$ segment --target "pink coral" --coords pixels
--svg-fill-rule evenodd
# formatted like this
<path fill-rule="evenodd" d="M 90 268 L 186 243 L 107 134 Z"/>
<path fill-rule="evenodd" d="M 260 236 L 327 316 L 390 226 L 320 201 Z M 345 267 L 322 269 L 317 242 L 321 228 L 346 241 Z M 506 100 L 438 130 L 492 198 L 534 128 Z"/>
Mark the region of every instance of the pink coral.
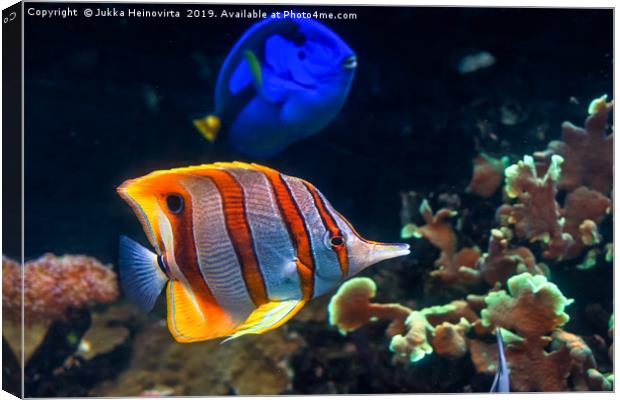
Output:
<path fill-rule="evenodd" d="M 571 361 L 569 350 L 565 347 L 549 352 L 545 349 L 551 340 L 551 337 L 530 337 L 522 341 L 513 343 L 506 347 L 506 356 L 510 369 L 511 389 L 518 391 L 539 391 L 552 392 L 567 390 L 567 379 L 570 373 Z"/>
<path fill-rule="evenodd" d="M 472 325 L 463 317 L 459 323 L 455 324 L 445 321 L 434 327 L 434 334 L 432 340 L 432 346 L 436 353 L 441 356 L 450 359 L 457 359 L 462 357 L 467 353 L 468 349 L 465 336 Z"/>
<path fill-rule="evenodd" d="M 420 206 L 420 213 L 425 220 L 426 224 L 420 227 L 415 230 L 416 234 L 425 238 L 449 257 L 453 255 L 456 249 L 456 236 L 452 227 L 447 219 L 457 215 L 456 211 L 447 208 L 441 209 L 434 214 L 432 209 L 425 199 Z"/>
<path fill-rule="evenodd" d="M 565 161 L 564 169 L 559 184 L 559 188 L 571 191 L 582 185 L 605 194 L 611 189 L 613 178 L 613 134 L 606 135 L 608 117 L 613 107 L 613 102 L 606 102 L 608 97 L 604 96 L 593 101 L 590 106 L 590 115 L 585 122 L 585 128 L 576 127 L 569 122 L 564 122 L 562 126 L 562 141 L 552 141 L 545 152 L 535 153 L 536 158 L 542 163 L 548 163 L 553 155 L 561 155 Z"/>
<path fill-rule="evenodd" d="M 497 190 L 501 183 L 505 166 L 505 161 L 503 160 L 496 159 L 484 153 L 480 153 L 473 161 L 473 172 L 471 180 L 465 191 L 481 197 L 488 198 L 492 196 Z"/>
<path fill-rule="evenodd" d="M 487 252 L 482 256 L 478 262 L 478 268 L 483 278 L 487 283 L 492 285 L 498 282 L 505 283 L 507 279 L 516 274 L 522 272 L 529 272 L 533 274 L 544 274 L 544 269 L 536 264 L 536 260 L 533 253 L 526 247 L 509 248 L 508 239 L 502 231 L 498 229 L 492 229 Z"/>
<path fill-rule="evenodd" d="M 507 282 L 508 292 L 501 290 L 491 293 L 484 299 L 488 307 L 481 311 L 482 323 L 487 326 L 491 325 L 513 330 L 518 334 L 527 337 L 540 337 L 565 324 L 569 319 L 568 315 L 564 312 L 564 308 L 572 303 L 573 299 L 566 299 L 554 283 L 548 282 L 543 275 L 532 275 L 526 272 L 510 278 Z"/>
<path fill-rule="evenodd" d="M 385 319 L 393 321 L 388 329 L 390 336 L 404 332 L 405 328 L 405 321 L 413 310 L 399 304 L 384 304 L 372 303 L 370 300 L 376 295 L 376 284 L 370 278 L 356 278 L 348 281 L 343 284 L 332 298 L 328 307 L 330 324 L 338 327 L 341 333 L 345 334 L 358 328 L 373 320 L 380 319 Z"/>
<path fill-rule="evenodd" d="M 476 248 L 465 247 L 453 254 L 442 252 L 435 263 L 439 268 L 431 272 L 431 276 L 439 278 L 446 284 L 462 284 L 475 283 L 480 281 L 480 272 L 475 268 L 480 257 L 480 251 Z"/>
<path fill-rule="evenodd" d="M 601 222 L 611 206 L 611 200 L 607 197 L 595 190 L 591 190 L 584 186 L 581 186 L 568 194 L 565 201 L 565 205 L 561 213 L 565 219 L 563 230 L 566 233 L 570 234 L 574 241 L 567 251 L 567 258 L 572 258 L 579 255 L 584 246 L 594 244 L 597 238 L 597 228 L 596 224 Z"/>
<path fill-rule="evenodd" d="M 441 279 L 444 283 L 455 285 L 469 284 L 479 282 L 480 278 L 479 272 L 474 268 L 480 255 L 480 251 L 476 248 L 465 247 L 457 252 L 457 237 L 451 224 L 448 219 L 457 215 L 457 212 L 448 208 L 444 208 L 434 213 L 427 201 L 425 199 L 420 206 L 419 210 L 424 219 L 426 224 L 420 227 L 413 227 L 415 236 L 424 237 L 441 251 L 439 256 L 435 263 L 438 269 L 431 272 L 431 276 Z"/>
<path fill-rule="evenodd" d="M 52 254 L 46 254 L 38 259 L 28 262 L 24 266 L 24 290 L 23 294 L 24 304 L 24 318 L 26 323 L 32 323 L 36 321 L 48 321 L 63 318 L 68 308 L 81 308 L 96 303 L 110 303 L 117 299 L 119 294 L 116 275 L 110 265 L 106 266 L 102 264 L 94 258 L 81 255 L 66 255 L 59 257 Z M 21 284 L 19 280 L 21 266 L 16 262 L 3 258 L 3 311 L 13 318 L 19 318 L 18 313 L 19 308 L 14 307 L 19 304 L 21 293 Z"/>
<path fill-rule="evenodd" d="M 539 177 L 532 157 L 526 155 L 523 160 L 507 168 L 505 180 L 506 184 L 505 189 L 508 196 L 517 199 L 517 203 L 513 205 L 503 205 L 497 211 L 500 222 L 514 225 L 517 236 L 521 238 L 526 238 L 531 241 L 542 241 L 546 246 L 543 256 L 547 258 L 562 258 L 573 243 L 572 237 L 562 231 L 562 223 L 560 219 L 560 210 L 555 198 L 557 190 L 556 185 L 561 173 L 560 165 L 564 162 L 560 156 L 554 155 L 546 173 L 542 178 Z"/>
<path fill-rule="evenodd" d="M 574 334 L 557 328 L 552 334 L 553 340 L 552 345 L 552 349 L 557 349 L 565 346 L 569 351 L 571 359 L 571 366 L 570 373 L 573 386 L 578 390 L 589 390 L 587 370 L 596 369 L 597 365 L 593 355 L 592 351 L 582 338 Z"/>

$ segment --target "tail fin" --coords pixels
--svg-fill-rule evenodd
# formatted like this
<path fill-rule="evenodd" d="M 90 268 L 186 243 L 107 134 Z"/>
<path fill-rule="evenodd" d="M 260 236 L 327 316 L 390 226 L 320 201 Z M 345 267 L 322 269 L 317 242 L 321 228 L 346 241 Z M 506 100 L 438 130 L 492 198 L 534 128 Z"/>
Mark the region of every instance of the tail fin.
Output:
<path fill-rule="evenodd" d="M 209 115 L 205 117 L 193 120 L 193 124 L 206 139 L 210 142 L 214 142 L 217 137 L 219 131 L 221 127 L 221 122 L 218 116 L 213 115 Z"/>
<path fill-rule="evenodd" d="M 509 372 L 505 356 L 504 348 L 504 344 L 502 336 L 500 327 L 496 327 L 496 333 L 498 349 L 498 362 L 497 369 L 493 383 L 490 391 L 491 393 L 496 392 L 505 393 L 510 392 Z"/>
<path fill-rule="evenodd" d="M 119 243 L 119 268 L 121 281 L 121 285 L 126 296 L 133 302 L 142 309 L 147 312 L 151 310 L 160 294 L 162 289 L 168 278 L 159 266 L 158 262 L 157 255 L 126 236 L 121 236 Z"/>

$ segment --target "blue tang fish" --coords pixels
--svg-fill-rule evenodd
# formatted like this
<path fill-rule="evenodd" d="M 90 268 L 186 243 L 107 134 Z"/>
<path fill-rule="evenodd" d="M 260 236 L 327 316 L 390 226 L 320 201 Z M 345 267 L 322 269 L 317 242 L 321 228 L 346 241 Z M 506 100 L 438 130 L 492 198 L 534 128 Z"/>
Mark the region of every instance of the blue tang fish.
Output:
<path fill-rule="evenodd" d="M 295 142 L 319 132 L 336 116 L 346 101 L 354 76 L 357 63 L 356 55 L 342 39 L 323 24 L 311 19 L 284 19 L 268 18 L 251 26 L 238 41 L 228 55 L 219 73 L 215 93 L 215 113 L 206 117 L 194 120 L 194 124 L 208 141 L 215 141 L 221 126 L 227 134 L 229 144 L 237 150 L 247 155 L 257 157 L 271 157 Z"/>

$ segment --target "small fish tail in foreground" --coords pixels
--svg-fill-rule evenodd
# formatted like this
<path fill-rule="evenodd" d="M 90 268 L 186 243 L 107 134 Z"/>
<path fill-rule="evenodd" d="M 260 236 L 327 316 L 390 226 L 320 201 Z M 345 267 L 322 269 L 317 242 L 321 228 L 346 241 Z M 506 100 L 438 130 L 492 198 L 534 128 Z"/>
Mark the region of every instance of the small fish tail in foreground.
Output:
<path fill-rule="evenodd" d="M 501 332 L 501 327 L 496 327 L 496 333 L 498 349 L 498 360 L 497 369 L 492 386 L 489 392 L 498 392 L 503 393 L 510 392 L 509 372 L 505 356 L 504 348 L 504 344 Z"/>

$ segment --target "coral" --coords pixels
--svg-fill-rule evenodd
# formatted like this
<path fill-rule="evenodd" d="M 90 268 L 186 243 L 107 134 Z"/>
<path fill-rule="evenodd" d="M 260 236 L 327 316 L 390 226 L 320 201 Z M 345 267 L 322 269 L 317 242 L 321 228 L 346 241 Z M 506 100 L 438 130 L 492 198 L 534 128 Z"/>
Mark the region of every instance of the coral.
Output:
<path fill-rule="evenodd" d="M 496 192 L 501 183 L 507 159 L 496 159 L 484 153 L 480 153 L 473 161 L 473 172 L 471 180 L 465 191 L 484 198 L 489 198 Z"/>
<path fill-rule="evenodd" d="M 347 281 L 332 298 L 329 305 L 330 324 L 337 327 L 343 335 L 379 319 L 386 319 L 391 321 L 386 331 L 387 336 L 391 338 L 390 347 L 398 359 L 413 362 L 418 361 L 432 352 L 434 347 L 440 355 L 449 358 L 460 358 L 466 353 L 466 346 L 465 335 L 471 326 L 470 322 L 478 320 L 476 313 L 471 309 L 466 301 L 458 300 L 446 305 L 429 307 L 416 311 L 398 304 L 378 304 L 369 302 L 375 296 L 376 285 L 371 279 L 358 277 Z"/>
<path fill-rule="evenodd" d="M 576 390 L 588 390 L 587 378 L 587 371 L 591 369 L 596 369 L 597 365 L 592 351 L 582 338 L 574 334 L 565 331 L 561 329 L 556 329 L 552 335 L 553 340 L 552 345 L 552 349 L 557 349 L 565 346 L 569 351 L 571 362 L 571 367 L 570 372 L 572 384 Z"/>
<path fill-rule="evenodd" d="M 14 322 L 21 323 L 22 299 L 22 274 L 21 276 L 22 269 L 19 263 L 4 256 L 2 258 L 2 302 L 3 316 Z"/>
<path fill-rule="evenodd" d="M 544 349 L 551 340 L 549 336 L 527 338 L 519 342 L 512 343 L 506 347 L 506 356 L 510 371 L 511 389 L 518 391 L 541 391 L 550 392 L 567 390 L 566 380 L 570 373 L 571 361 L 569 350 L 565 347 L 549 352 Z"/>
<path fill-rule="evenodd" d="M 429 343 L 427 338 L 433 333 L 433 328 L 428 322 L 425 316 L 420 311 L 412 311 L 405 322 L 407 332 L 405 335 L 397 334 L 393 336 L 390 345 L 390 350 L 394 352 L 398 357 L 407 359 L 412 363 L 420 360 L 428 354 L 432 353 L 433 349 Z"/>
<path fill-rule="evenodd" d="M 516 331 L 520 335 L 530 338 L 540 337 L 550 332 L 569 321 L 569 316 L 564 311 L 565 307 L 571 304 L 573 300 L 565 298 L 556 285 L 547 281 L 546 277 L 539 275 L 534 276 L 526 272 L 512 277 L 507 281 L 508 293 L 504 290 L 490 293 L 485 299 L 487 307 L 480 312 L 482 324 L 486 326 L 493 325 Z"/>
<path fill-rule="evenodd" d="M 543 267 L 536 264 L 534 254 L 526 247 L 509 248 L 508 239 L 502 230 L 498 229 L 493 229 L 490 236 L 487 252 L 483 254 L 478 263 L 477 267 L 480 271 L 482 277 L 487 283 L 492 285 L 498 282 L 505 283 L 508 278 L 518 273 L 528 272 L 534 275 L 546 275 Z"/>
<path fill-rule="evenodd" d="M 463 318 L 456 324 L 445 321 L 434 328 L 434 335 L 432 339 L 432 346 L 438 355 L 451 359 L 457 359 L 462 357 L 467 353 L 468 349 L 465 336 L 471 327 L 471 325 L 467 319 Z"/>
<path fill-rule="evenodd" d="M 611 207 L 611 200 L 607 197 L 595 190 L 591 190 L 584 186 L 581 186 L 568 194 L 565 200 L 565 204 L 561 213 L 565 220 L 563 231 L 571 235 L 575 242 L 568 249 L 566 258 L 573 258 L 579 255 L 584 246 L 589 246 L 600 242 L 600 236 L 598 232 L 597 224 L 601 222 Z"/>
<path fill-rule="evenodd" d="M 128 328 L 123 324 L 117 322 L 125 320 L 129 313 L 135 314 L 140 311 L 132 306 L 120 306 L 116 305 L 109 308 L 104 313 L 94 312 L 93 311 L 91 325 L 82 338 L 78 347 L 77 355 L 86 360 L 91 360 L 99 355 L 108 353 L 127 340 L 130 333 Z"/>
<path fill-rule="evenodd" d="M 117 378 L 100 384 L 91 391 L 90 396 L 136 396 L 147 391 L 165 391 L 175 396 L 200 395 L 224 395 L 229 394 L 250 395 L 273 395 L 280 394 L 289 388 L 292 377 L 292 371 L 289 365 L 289 359 L 302 345 L 302 341 L 299 337 L 287 333 L 285 329 L 279 329 L 260 335 L 239 338 L 224 344 L 214 341 L 189 344 L 183 344 L 170 340 L 169 334 L 164 324 L 155 322 L 146 326 L 135 339 L 129 367 Z"/>
<path fill-rule="evenodd" d="M 516 164 L 509 166 L 505 172 L 505 190 L 508 197 L 519 200 L 515 205 L 502 205 L 497 212 L 501 223 L 514 225 L 516 234 L 520 238 L 525 238 L 531 241 L 542 241 L 546 246 L 543 256 L 547 258 L 563 258 L 567 250 L 573 243 L 571 235 L 563 232 L 559 207 L 555 199 L 557 190 L 556 183 L 560 177 L 563 158 L 557 155 L 553 155 L 548 169 L 543 177 L 539 179 L 533 157 L 527 156 Z"/>
<path fill-rule="evenodd" d="M 455 300 L 448 304 L 428 307 L 421 310 L 421 311 L 431 325 L 435 326 L 440 324 L 445 321 L 456 323 L 464 319 L 470 322 L 474 322 L 479 319 L 477 315 L 468 302 L 463 300 Z"/>
<path fill-rule="evenodd" d="M 459 283 L 464 284 L 480 282 L 480 272 L 475 268 L 481 253 L 478 248 L 473 248 L 465 247 L 453 255 L 443 251 L 435 263 L 439 268 L 431 273 L 431 277 L 437 277 L 447 284 L 455 284 Z"/>
<path fill-rule="evenodd" d="M 405 225 L 401 232 L 401 238 L 418 237 L 423 237 L 440 250 L 440 254 L 435 263 L 437 270 L 431 272 L 431 276 L 440 279 L 443 283 L 453 285 L 463 285 L 480 282 L 480 273 L 474 268 L 480 255 L 479 249 L 471 247 L 464 247 L 457 252 L 457 236 L 448 219 L 457 215 L 457 211 L 447 208 L 442 208 L 435 214 L 425 198 L 419 208 L 419 212 L 425 221 L 425 225 L 419 227 L 411 223 Z"/>
<path fill-rule="evenodd" d="M 591 382 L 602 382 L 592 370 L 596 365 L 590 349 L 580 337 L 558 329 L 570 320 L 564 309 L 573 302 L 564 296 L 555 284 L 549 282 L 545 276 L 525 272 L 508 278 L 506 285 L 509 291 L 493 288 L 485 295 L 469 295 L 466 300 L 456 300 L 448 304 L 429 307 L 414 311 L 394 304 L 383 305 L 392 310 L 400 310 L 396 319 L 392 313 L 387 319 L 394 319 L 400 325 L 404 313 L 409 311 L 404 323 L 404 331 L 395 334 L 395 329 L 388 330 L 391 351 L 395 353 L 395 361 L 418 362 L 433 351 L 440 357 L 453 360 L 464 357 L 468 352 L 475 368 L 479 373 L 493 374 L 497 367 L 497 347 L 495 343 L 489 343 L 485 340 L 494 329 L 502 329 L 505 345 L 505 351 L 511 378 L 511 389 L 519 391 L 559 391 L 568 389 L 569 375 L 575 388 L 593 387 Z M 360 281 L 351 285 L 355 290 L 348 289 L 337 293 L 330 303 L 330 313 L 340 315 L 338 308 L 346 309 L 346 318 L 339 318 L 341 332 L 347 332 L 373 321 L 378 314 L 368 312 L 372 308 L 382 310 L 381 305 L 368 302 L 375 295 L 376 287 L 369 278 L 353 278 Z M 346 325 L 343 330 L 342 321 L 349 321 Z"/>
<path fill-rule="evenodd" d="M 23 294 L 24 319 L 27 324 L 38 322 L 47 322 L 63 318 L 69 308 L 83 308 L 96 303 L 109 303 L 115 301 L 119 295 L 116 275 L 111 266 L 102 264 L 94 258 L 81 255 L 65 255 L 60 257 L 50 254 L 46 254 L 38 259 L 28 262 L 24 266 L 24 290 Z M 19 318 L 20 285 L 20 265 L 3 257 L 3 313 L 12 318 Z"/>
<path fill-rule="evenodd" d="M 475 220 L 492 213 L 489 201 L 480 201 L 471 196 L 459 197 L 459 192 L 429 194 L 443 207 L 435 214 L 424 196 L 416 213 L 418 194 L 412 192 L 402 193 L 401 221 L 403 238 L 424 238 L 440 251 L 434 263 L 436 269 L 429 274 L 444 286 L 433 285 L 431 292 L 424 284 L 426 308 L 416 308 L 417 298 L 407 301 L 407 305 L 370 303 L 378 288 L 367 278 L 358 291 L 339 291 L 329 306 L 344 309 L 340 321 L 331 320 L 344 334 L 379 319 L 391 320 L 387 330 L 394 361 L 408 363 L 417 372 L 436 365 L 461 367 L 469 360 L 478 373 L 488 375 L 497 372 L 498 348 L 494 337 L 501 329 L 512 391 L 609 390 L 613 389 L 613 375 L 604 352 L 613 357 L 613 316 L 609 322 L 609 342 L 599 336 L 609 313 L 593 322 L 593 329 L 583 329 L 584 318 L 576 318 L 569 327 L 577 333 L 567 332 L 568 306 L 573 303 L 550 279 L 552 270 L 557 282 L 594 276 L 601 283 L 599 272 L 607 275 L 610 270 L 582 271 L 598 265 L 602 260 L 613 261 L 613 246 L 609 239 L 610 226 L 605 219 L 612 214 L 612 174 L 611 153 L 612 135 L 606 135 L 607 118 L 612 106 L 604 97 L 592 102 L 585 129 L 577 128 L 567 122 L 563 126 L 563 141 L 552 142 L 546 152 L 538 152 L 504 168 L 506 161 L 494 159 L 482 153 L 475 159 L 472 179 L 465 191 L 480 197 L 492 198 L 504 177 L 504 204 L 495 210 L 495 226 Z M 424 276 L 431 258 L 421 255 L 410 276 Z M 480 235 L 490 231 L 488 246 L 482 255 L 478 248 Z M 584 284 L 575 280 L 569 288 L 579 301 Z M 355 341 L 374 331 L 369 329 L 349 338 Z M 425 223 L 419 227 L 414 220 L 421 216 Z M 453 224 L 450 219 L 457 215 L 463 215 Z M 582 316 L 583 302 L 575 314 Z M 465 390 L 477 387 L 473 380 Z M 436 355 L 418 363 L 431 353 Z M 359 355 L 369 361 L 370 354 Z M 536 261 L 541 257 L 547 259 L 544 263 Z M 426 248 L 422 242 L 419 253 Z"/>
<path fill-rule="evenodd" d="M 569 122 L 562 123 L 562 140 L 550 142 L 546 151 L 534 154 L 540 163 L 547 164 L 555 156 L 560 155 L 566 162 L 562 175 L 558 184 L 559 188 L 569 191 L 573 190 L 582 185 L 605 194 L 611 189 L 613 178 L 613 133 L 607 135 L 607 124 L 608 116 L 613 107 L 613 102 L 607 102 L 607 96 L 605 95 L 591 103 L 588 111 L 589 115 L 585 122 L 585 128 L 576 127 Z"/>
<path fill-rule="evenodd" d="M 405 329 L 405 321 L 411 313 L 412 310 L 399 304 L 381 304 L 371 303 L 370 300 L 375 297 L 376 291 L 376 285 L 372 279 L 359 277 L 350 280 L 341 285 L 337 292 L 332 298 L 328 307 L 330 324 L 337 327 L 342 334 L 355 330 L 371 321 L 378 319 L 387 319 L 392 321 L 388 330 L 393 335 L 397 333 L 402 333 Z"/>
<path fill-rule="evenodd" d="M 604 375 L 596 369 L 590 369 L 586 371 L 586 382 L 588 390 L 597 391 L 609 391 L 613 390 L 613 375 L 610 374 Z"/>
<path fill-rule="evenodd" d="M 477 339 L 468 339 L 468 345 L 472 362 L 477 372 L 484 374 L 493 374 L 497 371 L 498 349 L 496 343 L 490 343 Z"/>
<path fill-rule="evenodd" d="M 451 258 L 456 249 L 456 236 L 452 227 L 447 219 L 456 216 L 457 212 L 453 210 L 445 208 L 441 209 L 434 214 L 426 198 L 420 205 L 419 212 L 425 221 L 425 225 L 415 228 L 415 237 L 423 237 L 430 241 L 433 245 L 441 250 L 446 256 Z"/>

